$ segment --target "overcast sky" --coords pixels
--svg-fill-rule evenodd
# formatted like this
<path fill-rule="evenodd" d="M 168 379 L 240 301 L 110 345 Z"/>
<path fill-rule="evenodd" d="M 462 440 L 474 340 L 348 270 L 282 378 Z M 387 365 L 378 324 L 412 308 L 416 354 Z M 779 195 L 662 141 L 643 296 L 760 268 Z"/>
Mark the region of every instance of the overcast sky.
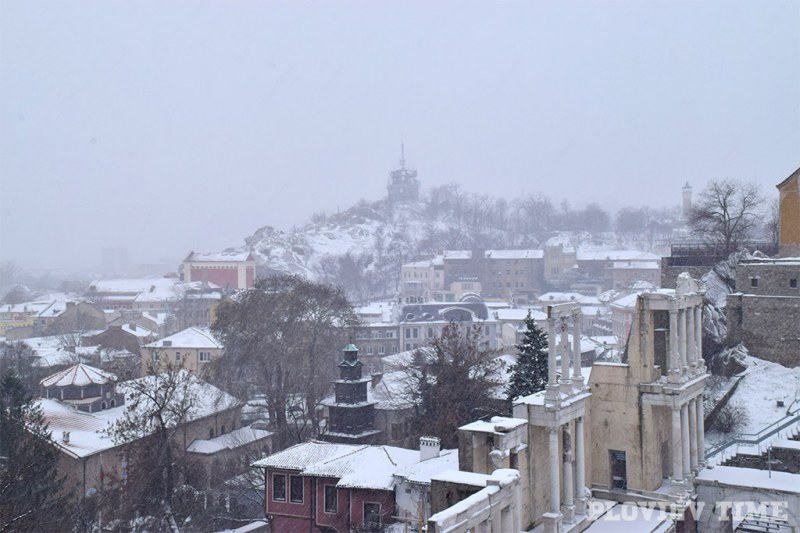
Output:
<path fill-rule="evenodd" d="M 760 183 L 768 195 L 800 162 L 800 2 L 588 2 L 584 3 L 394 2 L 349 3 L 187 2 L 13 2 L 1 0 L 0 15 L 0 258 L 28 266 L 98 265 L 102 246 L 127 246 L 132 262 L 181 259 L 189 250 L 212 251 L 243 244 L 243 238 L 265 224 L 284 229 L 306 222 L 314 211 L 345 209 L 361 198 L 375 200 L 384 196 L 388 172 L 398 163 L 400 138 L 405 138 L 407 161 L 417 169 L 424 188 L 458 181 L 465 190 L 509 198 L 533 191 L 580 206 L 594 200 L 612 210 L 628 204 L 677 205 L 684 181 L 700 190 L 709 179 L 728 177 Z"/>

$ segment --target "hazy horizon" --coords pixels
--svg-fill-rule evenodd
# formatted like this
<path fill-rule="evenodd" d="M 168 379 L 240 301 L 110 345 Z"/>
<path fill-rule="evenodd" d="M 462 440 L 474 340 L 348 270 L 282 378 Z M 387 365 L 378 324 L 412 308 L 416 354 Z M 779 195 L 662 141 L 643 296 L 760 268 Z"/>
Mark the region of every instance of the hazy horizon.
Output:
<path fill-rule="evenodd" d="M 265 224 L 285 230 L 308 221 L 314 212 L 344 210 L 362 199 L 383 198 L 389 171 L 397 166 L 401 138 L 405 141 L 407 162 L 418 170 L 423 189 L 456 182 L 466 191 L 507 198 L 535 192 L 579 206 L 595 201 L 612 213 L 626 205 L 678 206 L 681 186 L 688 181 L 698 194 L 710 179 L 729 178 L 758 183 L 767 197 L 776 198 L 775 186 L 800 165 L 800 3 L 525 2 L 345 3 L 193 2 L 1 2 L 0 15 L 0 260 L 41 267 L 98 265 L 103 247 L 127 247 L 131 263 L 180 260 L 189 250 L 214 251 L 243 244 L 243 239 Z"/>

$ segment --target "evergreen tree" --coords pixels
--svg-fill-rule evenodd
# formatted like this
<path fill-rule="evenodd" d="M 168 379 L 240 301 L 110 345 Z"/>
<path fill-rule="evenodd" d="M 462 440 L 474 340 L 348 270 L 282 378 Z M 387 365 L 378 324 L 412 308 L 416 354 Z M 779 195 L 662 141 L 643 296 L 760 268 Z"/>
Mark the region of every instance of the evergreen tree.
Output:
<path fill-rule="evenodd" d="M 68 512 L 67 499 L 60 491 L 64 480 L 58 476 L 56 468 L 59 452 L 50 440 L 50 432 L 44 419 L 41 408 L 33 402 L 21 381 L 13 374 L 7 373 L 0 380 L 0 532 L 13 531 L 51 531 L 63 529 L 65 525 L 64 519 Z"/>
<path fill-rule="evenodd" d="M 513 366 L 510 380 L 506 388 L 506 392 L 511 403 L 517 398 L 538 392 L 544 389 L 547 383 L 548 375 L 548 341 L 546 333 L 537 326 L 529 311 L 524 321 L 526 328 L 522 342 L 516 346 L 519 352 L 517 364 Z"/>

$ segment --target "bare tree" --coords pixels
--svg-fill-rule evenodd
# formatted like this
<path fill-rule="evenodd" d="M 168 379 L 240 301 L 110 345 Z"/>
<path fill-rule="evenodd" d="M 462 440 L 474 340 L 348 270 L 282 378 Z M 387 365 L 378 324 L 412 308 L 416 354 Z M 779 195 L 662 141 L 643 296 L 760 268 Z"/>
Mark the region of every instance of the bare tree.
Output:
<path fill-rule="evenodd" d="M 761 214 L 760 210 L 764 200 L 758 186 L 754 184 L 745 184 L 735 180 L 712 180 L 700 195 L 697 202 L 690 212 L 688 222 L 694 234 L 702 238 L 719 249 L 720 253 L 727 254 L 737 251 L 742 242 L 751 236 L 751 232 L 759 226 Z"/>
<path fill-rule="evenodd" d="M 197 379 L 183 369 L 170 364 L 158 366 L 150 363 L 146 377 L 126 383 L 129 388 L 126 392 L 127 401 L 124 415 L 109 428 L 108 433 L 117 444 L 127 444 L 128 468 L 127 495 L 124 500 L 129 502 L 128 516 L 140 514 L 161 517 L 172 532 L 178 531 L 173 504 L 182 474 L 181 470 L 186 468 L 185 454 L 176 435 L 180 426 L 188 421 L 193 406 L 197 401 L 195 384 Z"/>
<path fill-rule="evenodd" d="M 320 431 L 317 407 L 330 389 L 330 382 L 335 376 L 335 367 L 339 353 L 358 321 L 350 303 L 340 289 L 310 281 L 298 276 L 286 275 L 256 280 L 254 287 L 220 304 L 212 329 L 224 345 L 225 355 L 215 367 L 220 386 L 234 391 L 238 396 L 251 398 L 258 394 L 264 394 L 279 449 L 289 443 L 290 427 L 287 411 L 301 409 L 304 415 L 298 418 L 309 421 L 309 431 L 315 435 Z"/>

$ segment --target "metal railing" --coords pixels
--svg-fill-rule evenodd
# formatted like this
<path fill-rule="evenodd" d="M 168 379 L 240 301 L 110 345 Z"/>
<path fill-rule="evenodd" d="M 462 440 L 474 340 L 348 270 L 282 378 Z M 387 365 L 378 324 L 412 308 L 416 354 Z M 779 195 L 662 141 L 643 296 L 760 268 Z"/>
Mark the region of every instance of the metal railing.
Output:
<path fill-rule="evenodd" d="M 787 413 L 785 417 L 771 424 L 757 433 L 753 434 L 738 434 L 731 438 L 713 447 L 705 453 L 705 458 L 709 459 L 734 446 L 744 445 L 745 446 L 758 446 L 771 437 L 780 432 L 785 430 L 794 425 L 800 423 L 800 406 L 792 412 Z"/>

